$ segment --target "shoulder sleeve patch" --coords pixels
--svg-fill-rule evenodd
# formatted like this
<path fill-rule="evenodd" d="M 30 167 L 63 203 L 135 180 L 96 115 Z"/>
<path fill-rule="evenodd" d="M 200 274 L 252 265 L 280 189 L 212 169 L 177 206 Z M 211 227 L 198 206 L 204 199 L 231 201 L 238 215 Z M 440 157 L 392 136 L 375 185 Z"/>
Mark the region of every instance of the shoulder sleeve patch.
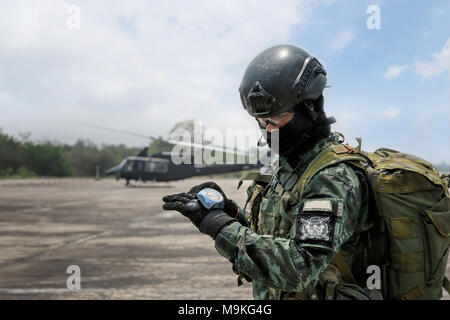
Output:
<path fill-rule="evenodd" d="M 326 248 L 331 249 L 333 244 L 337 220 L 341 218 L 344 210 L 344 204 L 342 200 L 338 199 L 317 198 L 315 199 L 305 199 L 303 203 L 299 208 L 295 219 L 294 232 L 294 240 L 296 240 L 297 244 L 302 246 Z"/>
<path fill-rule="evenodd" d="M 321 241 L 319 240 L 327 241 L 331 241 L 330 217 L 311 216 L 307 218 L 300 218 L 299 230 L 298 234 L 299 236 L 299 240 L 314 240 Z"/>

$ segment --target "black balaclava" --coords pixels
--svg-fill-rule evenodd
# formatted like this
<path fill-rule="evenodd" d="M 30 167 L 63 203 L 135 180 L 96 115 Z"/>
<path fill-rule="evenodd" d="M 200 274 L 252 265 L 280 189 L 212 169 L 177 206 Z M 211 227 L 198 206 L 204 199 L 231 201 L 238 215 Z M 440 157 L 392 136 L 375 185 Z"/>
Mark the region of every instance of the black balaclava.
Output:
<path fill-rule="evenodd" d="M 313 101 L 314 106 L 314 110 L 317 116 L 314 122 L 310 111 L 301 103 L 294 108 L 295 113 L 293 118 L 285 125 L 279 129 L 279 154 L 291 160 L 297 159 L 299 155 L 300 155 L 312 147 L 319 140 L 329 137 L 331 132 L 331 123 L 335 122 L 334 117 L 327 118 L 323 108 L 323 95 L 316 100 Z M 271 146 L 271 133 L 267 132 L 266 129 L 259 125 L 260 128 L 270 148 Z"/>

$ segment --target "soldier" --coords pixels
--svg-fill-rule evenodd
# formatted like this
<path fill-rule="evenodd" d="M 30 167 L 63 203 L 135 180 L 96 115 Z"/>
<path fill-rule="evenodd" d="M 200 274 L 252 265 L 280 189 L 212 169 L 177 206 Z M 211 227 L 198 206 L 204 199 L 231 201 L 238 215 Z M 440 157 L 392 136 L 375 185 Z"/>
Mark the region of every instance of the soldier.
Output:
<path fill-rule="evenodd" d="M 211 181 L 194 187 L 187 193 L 169 195 L 163 198 L 165 210 L 176 210 L 189 218 L 200 231 L 211 236 L 219 253 L 232 262 L 234 272 L 252 282 L 254 299 L 382 299 L 379 291 L 366 289 L 363 281 L 366 271 L 362 265 L 353 263 L 366 253 L 362 244 L 364 236 L 372 226 L 368 213 L 368 184 L 362 171 L 344 162 L 324 167 L 306 185 L 302 193 L 297 192 L 300 178 L 310 163 L 327 145 L 339 143 L 339 135 L 331 132 L 330 126 L 335 120 L 325 115 L 323 93 L 326 83 L 326 71 L 319 61 L 303 49 L 288 45 L 279 45 L 265 50 L 253 59 L 246 70 L 239 90 L 243 106 L 251 116 L 255 118 L 270 147 L 279 153 L 279 166 L 269 183 L 257 180 L 247 189 L 249 212 L 240 209 L 238 205 L 226 196 L 220 187 Z M 208 210 L 203 207 L 192 205 L 197 193 L 207 187 L 217 189 L 226 201 L 223 210 Z M 278 129 L 279 143 L 278 148 L 270 137 Z"/>

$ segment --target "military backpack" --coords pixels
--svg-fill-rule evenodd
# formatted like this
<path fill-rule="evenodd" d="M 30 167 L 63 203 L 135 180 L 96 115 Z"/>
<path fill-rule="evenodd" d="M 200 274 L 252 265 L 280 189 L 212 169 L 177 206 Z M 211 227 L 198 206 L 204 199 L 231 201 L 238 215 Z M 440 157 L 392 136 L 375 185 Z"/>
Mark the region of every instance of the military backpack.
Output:
<path fill-rule="evenodd" d="M 309 165 L 300 179 L 298 192 L 301 196 L 305 186 L 315 174 L 326 167 L 343 161 L 364 170 L 367 177 L 370 191 L 369 210 L 375 223 L 372 233 L 372 242 L 368 251 L 375 254 L 372 260 L 380 267 L 382 276 L 381 287 L 384 299 L 441 299 L 443 286 L 449 292 L 450 282 L 445 276 L 450 242 L 450 200 L 448 186 L 441 178 L 435 168 L 428 162 L 415 156 L 390 149 L 382 148 L 370 153 L 361 150 L 361 140 L 357 139 L 360 145 L 356 148 L 338 143 L 334 144 L 322 151 Z"/>

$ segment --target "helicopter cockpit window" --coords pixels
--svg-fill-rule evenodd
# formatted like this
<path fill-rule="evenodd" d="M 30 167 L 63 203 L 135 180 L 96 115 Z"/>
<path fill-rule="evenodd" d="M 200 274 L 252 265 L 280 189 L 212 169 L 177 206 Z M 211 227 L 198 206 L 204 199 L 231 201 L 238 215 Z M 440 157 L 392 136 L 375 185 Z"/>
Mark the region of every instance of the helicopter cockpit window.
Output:
<path fill-rule="evenodd" d="M 129 161 L 126 165 L 125 167 L 125 171 L 131 172 L 133 169 L 133 161 Z"/>
<path fill-rule="evenodd" d="M 167 163 L 158 163 L 156 166 L 156 172 L 163 173 L 167 172 L 168 171 L 168 167 Z"/>
<path fill-rule="evenodd" d="M 156 164 L 153 162 L 146 162 L 145 167 L 145 171 L 150 172 L 155 172 L 155 171 L 156 167 L 155 169 Z"/>
<path fill-rule="evenodd" d="M 142 171 L 144 170 L 144 163 L 140 161 L 138 161 L 137 164 L 137 171 L 141 172 Z"/>

